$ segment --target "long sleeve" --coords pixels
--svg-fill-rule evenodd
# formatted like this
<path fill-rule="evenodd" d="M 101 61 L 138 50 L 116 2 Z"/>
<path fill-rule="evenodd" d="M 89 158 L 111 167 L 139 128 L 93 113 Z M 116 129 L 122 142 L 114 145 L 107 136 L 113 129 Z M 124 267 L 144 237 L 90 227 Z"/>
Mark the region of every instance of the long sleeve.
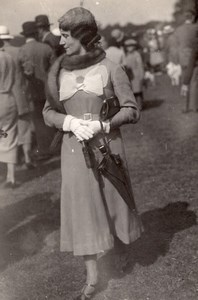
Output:
<path fill-rule="evenodd" d="M 66 114 L 60 113 L 54 110 L 49 103 L 48 100 L 47 100 L 44 106 L 43 111 L 43 115 L 46 126 L 47 125 L 51 127 L 55 127 L 62 130 L 65 117 L 66 117 Z"/>
<path fill-rule="evenodd" d="M 110 125 L 111 129 L 118 127 L 124 124 L 131 123 L 135 123 L 139 120 L 140 116 L 140 113 L 134 96 L 131 87 L 131 85 L 127 76 L 123 69 L 118 65 L 113 71 L 111 74 L 111 79 L 113 86 L 115 94 L 119 100 L 121 108 L 119 112 L 110 120 Z"/>

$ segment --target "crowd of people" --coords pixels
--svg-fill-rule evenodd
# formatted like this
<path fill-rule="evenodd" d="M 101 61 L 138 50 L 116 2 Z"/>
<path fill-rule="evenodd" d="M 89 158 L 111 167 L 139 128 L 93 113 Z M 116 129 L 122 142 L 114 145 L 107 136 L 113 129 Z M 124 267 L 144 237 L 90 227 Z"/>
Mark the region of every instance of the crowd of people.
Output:
<path fill-rule="evenodd" d="M 0 48 L 2 57 L 6 57 L 5 53 L 11 56 L 14 63 L 14 68 L 9 68 L 5 65 L 1 64 L 2 72 L 8 76 L 7 80 L 12 80 L 9 84 L 9 92 L 4 92 L 5 76 L 2 79 L 1 95 L 8 96 L 8 94 L 13 96 L 13 114 L 10 116 L 10 110 L 6 108 L 7 102 L 6 102 L 4 111 L 1 108 L 0 129 L 10 133 L 6 139 L 1 138 L 0 157 L 0 161 L 6 163 L 8 167 L 7 180 L 6 186 L 15 186 L 15 163 L 21 158 L 24 162 L 27 169 L 35 168 L 37 161 L 49 159 L 52 155 L 49 150 L 49 147 L 54 135 L 54 130 L 46 126 L 43 119 L 42 112 L 46 98 L 46 91 L 45 87 L 48 72 L 56 59 L 64 53 L 64 49 L 60 42 L 60 30 L 57 28 L 53 30 L 54 34 L 50 30 L 50 23 L 47 15 L 37 15 L 34 21 L 29 21 L 22 24 L 22 30 L 21 34 L 25 39 L 25 43 L 20 47 L 12 46 L 13 37 L 6 26 L 0 25 Z M 181 95 L 186 99 L 183 112 L 198 111 L 197 90 L 197 23 L 195 22 L 196 12 L 191 8 L 185 11 L 183 24 L 174 29 L 171 25 L 167 25 L 161 30 L 153 28 L 146 31 L 140 41 L 134 33 L 128 34 L 119 29 L 113 29 L 109 38 L 102 36 L 99 42 L 101 47 L 105 50 L 107 58 L 124 68 L 131 84 L 131 86 L 140 110 L 143 108 L 144 100 L 144 89 L 148 81 L 154 83 L 156 74 L 166 71 L 170 78 L 172 85 L 181 86 Z M 4 103 L 2 101 L 0 106 L 4 107 Z"/>
<path fill-rule="evenodd" d="M 39 15 L 35 17 L 35 21 L 28 21 L 22 24 L 22 30 L 21 34 L 25 39 L 25 43 L 20 47 L 16 47 L 12 45 L 13 36 L 9 33 L 9 29 L 3 25 L 0 26 L 1 60 L 0 69 L 1 67 L 1 84 L 0 88 L 1 100 L 1 106 L 0 129 L 7 133 L 7 137 L 0 140 L 0 161 L 7 164 L 7 177 L 5 187 L 10 187 L 14 188 L 16 186 L 15 171 L 15 166 L 19 158 L 19 153 L 23 154 L 23 160 L 27 169 L 31 169 L 35 168 L 38 161 L 49 159 L 51 155 L 49 148 L 51 142 L 55 131 L 46 126 L 43 119 L 42 112 L 46 98 L 45 85 L 48 72 L 57 57 L 63 53 L 63 49 L 59 43 L 60 37 L 56 36 L 50 32 L 50 24 L 47 15 Z M 23 150 L 20 153 L 19 148 Z"/>

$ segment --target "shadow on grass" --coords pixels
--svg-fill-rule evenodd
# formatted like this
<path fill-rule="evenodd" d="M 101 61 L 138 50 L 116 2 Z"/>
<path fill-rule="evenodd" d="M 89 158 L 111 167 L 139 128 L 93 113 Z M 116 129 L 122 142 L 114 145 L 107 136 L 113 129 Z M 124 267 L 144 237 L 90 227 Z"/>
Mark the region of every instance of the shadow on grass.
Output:
<path fill-rule="evenodd" d="M 23 183 L 26 182 L 33 180 L 35 178 L 43 177 L 46 174 L 56 169 L 60 168 L 60 159 L 56 159 L 56 160 L 43 163 L 38 164 L 36 168 L 31 170 L 18 170 L 16 174 L 16 176 L 18 181 Z"/>
<path fill-rule="evenodd" d="M 162 105 L 164 101 L 165 100 L 159 99 L 155 99 L 151 100 L 145 100 L 143 106 L 143 110 L 146 110 L 158 107 Z"/>
<path fill-rule="evenodd" d="M 26 257 L 30 257 L 35 254 L 40 252 L 45 247 L 51 248 L 46 242 L 46 237 L 49 237 L 49 234 L 59 229 L 60 215 L 59 201 L 51 202 L 52 193 L 42 193 L 34 196 L 0 210 L 0 243 L 1 247 L 0 260 L 0 270 L 4 270 L 8 265 L 19 261 Z M 121 272 L 121 265 L 117 264 L 115 252 L 113 250 L 99 260 L 99 269 L 101 278 L 99 292 L 107 289 L 108 281 L 113 278 L 121 278 L 131 273 L 135 264 L 137 263 L 143 266 L 151 265 L 156 262 L 159 256 L 164 256 L 169 252 L 170 244 L 175 234 L 196 224 L 196 214 L 192 211 L 188 209 L 189 204 L 185 202 L 177 202 L 169 204 L 163 208 L 159 208 L 146 212 L 141 215 L 145 230 L 140 239 L 135 242 L 126 248 L 128 260 L 125 270 Z M 78 282 L 81 282 L 85 274 L 82 274 L 82 264 L 79 265 L 75 259 L 75 265 L 72 266 L 72 263 L 67 264 L 67 273 L 71 266 L 76 268 L 75 273 L 81 274 Z M 59 247 L 59 241 L 49 241 L 53 243 L 53 249 Z M 65 279 L 70 284 L 71 276 Z M 52 260 L 56 261 L 55 256 Z M 62 272 L 66 271 L 63 268 Z"/>
<path fill-rule="evenodd" d="M 157 260 L 159 256 L 164 256 L 168 253 L 170 246 L 171 241 L 176 233 L 191 227 L 191 226 L 196 225 L 196 214 L 192 211 L 187 209 L 189 205 L 187 202 L 177 202 L 169 204 L 163 208 L 156 209 L 143 213 L 141 217 L 144 227 L 144 232 L 141 237 L 131 245 L 126 247 L 125 252 L 126 250 L 127 263 L 124 270 L 121 270 L 122 264 L 116 268 L 115 259 L 116 255 L 111 252 L 102 258 L 101 259 L 100 267 L 100 271 L 103 275 L 104 280 L 102 280 L 102 290 L 106 288 L 109 279 L 113 277 L 114 278 L 121 278 L 127 274 L 131 273 L 135 264 L 137 263 L 143 266 L 148 266 L 153 264 Z"/>
<path fill-rule="evenodd" d="M 15 204 L 6 207 L 0 210 L 0 270 L 4 270 L 9 264 L 20 260 L 25 257 L 31 256 L 40 251 L 46 244 L 45 240 L 48 235 L 59 228 L 60 214 L 59 201 L 51 201 L 52 193 L 40 193 Z"/>
<path fill-rule="evenodd" d="M 30 170 L 24 169 L 20 169 L 20 167 L 17 168 L 16 173 L 16 180 L 20 182 L 21 183 L 27 182 L 32 180 L 35 178 L 42 177 L 46 174 L 56 169 L 60 168 L 60 159 L 58 156 L 54 158 L 56 159 L 54 160 L 45 162 L 41 162 L 37 165 L 35 169 Z M 7 169 L 6 164 L 2 163 L 0 163 L 0 183 L 4 181 L 5 181 Z"/>

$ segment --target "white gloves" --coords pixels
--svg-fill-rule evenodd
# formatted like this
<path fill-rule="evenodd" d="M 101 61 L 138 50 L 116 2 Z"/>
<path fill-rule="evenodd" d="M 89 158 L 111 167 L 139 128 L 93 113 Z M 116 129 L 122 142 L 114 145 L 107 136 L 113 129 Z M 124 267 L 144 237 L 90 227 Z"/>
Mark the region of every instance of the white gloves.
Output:
<path fill-rule="evenodd" d="M 87 126 L 94 132 L 94 136 L 95 135 L 101 131 L 101 125 L 99 121 L 93 121 L 87 120 L 89 121 L 85 121 Z M 110 129 L 110 123 L 108 122 L 102 122 L 104 131 L 106 132 L 104 133 L 109 133 Z"/>
<path fill-rule="evenodd" d="M 70 115 L 67 115 L 65 118 L 63 125 L 63 131 L 72 131 L 79 141 L 87 140 L 91 139 L 95 135 L 101 131 L 101 125 L 99 121 L 95 121 L 79 119 L 74 117 Z M 109 133 L 110 129 L 110 123 L 108 122 L 103 122 L 104 131 L 107 133 Z"/>
<path fill-rule="evenodd" d="M 94 133 L 89 127 L 84 124 L 85 121 L 81 119 L 76 118 L 70 115 L 67 115 L 65 118 L 63 125 L 63 130 L 66 131 L 72 131 L 79 141 L 88 140 L 93 137 Z"/>

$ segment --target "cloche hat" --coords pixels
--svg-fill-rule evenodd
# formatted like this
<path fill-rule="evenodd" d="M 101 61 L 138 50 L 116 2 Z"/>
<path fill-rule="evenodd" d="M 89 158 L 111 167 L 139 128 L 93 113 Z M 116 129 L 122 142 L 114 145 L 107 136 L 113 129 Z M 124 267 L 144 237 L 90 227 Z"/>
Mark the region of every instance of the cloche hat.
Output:
<path fill-rule="evenodd" d="M 91 28 L 96 31 L 97 31 L 97 25 L 94 17 L 90 11 L 82 7 L 75 7 L 66 12 L 59 20 L 59 27 L 65 30 L 71 30 L 77 27 L 83 26 L 87 26 Z"/>
<path fill-rule="evenodd" d="M 52 23 L 50 23 L 47 15 L 39 15 L 35 17 L 36 26 L 39 27 L 43 27 L 52 25 Z"/>
<path fill-rule="evenodd" d="M 137 45 L 137 41 L 131 38 L 126 40 L 125 39 L 124 44 L 126 46 L 133 46 Z"/>
<path fill-rule="evenodd" d="M 95 46 L 100 39 L 101 37 L 98 33 L 98 28 L 94 17 L 90 11 L 82 7 L 75 7 L 66 12 L 59 20 L 59 27 L 61 30 L 70 31 L 73 38 L 79 39 L 81 43 L 87 50 L 95 47 Z"/>
<path fill-rule="evenodd" d="M 2 25 L 0 25 L 0 39 L 11 39 L 15 38 L 11 35 L 10 36 L 9 30 L 6 26 Z"/>
<path fill-rule="evenodd" d="M 124 33 L 119 29 L 113 29 L 111 33 L 111 37 L 115 38 L 117 42 L 121 42 L 122 41 L 124 37 Z"/>

